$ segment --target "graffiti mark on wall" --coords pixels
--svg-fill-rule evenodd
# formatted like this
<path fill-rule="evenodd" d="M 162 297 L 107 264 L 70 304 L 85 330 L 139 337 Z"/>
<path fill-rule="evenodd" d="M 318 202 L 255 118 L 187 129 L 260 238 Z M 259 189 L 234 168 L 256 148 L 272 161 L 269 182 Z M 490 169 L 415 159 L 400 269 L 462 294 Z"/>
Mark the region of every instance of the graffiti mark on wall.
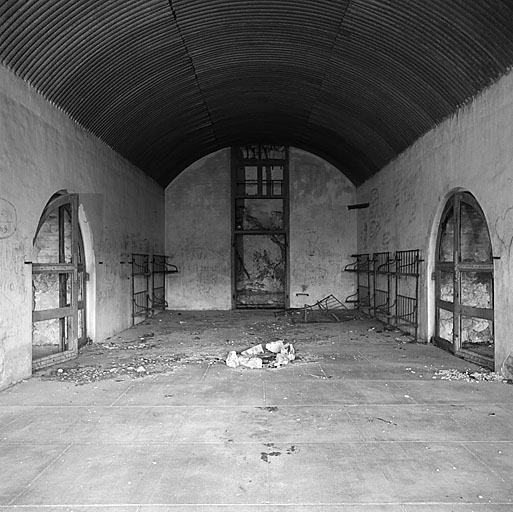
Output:
<path fill-rule="evenodd" d="M 418 186 L 416 169 L 411 169 L 411 173 L 404 175 L 398 173 L 394 178 L 394 195 L 393 200 L 395 209 L 401 209 L 401 215 L 408 219 L 409 224 L 415 224 L 417 212 L 417 200 L 416 193 Z"/>
<path fill-rule="evenodd" d="M 369 210 L 368 232 L 369 238 L 374 238 L 377 234 L 381 226 L 380 207 L 380 202 L 379 191 L 375 188 L 370 191 Z"/>
<path fill-rule="evenodd" d="M 9 242 L 0 245 L 0 295 L 11 303 L 19 303 L 19 296 L 26 296 L 27 290 L 25 281 L 24 266 L 24 255 L 23 246 L 18 243 L 13 244 Z"/>
<path fill-rule="evenodd" d="M 10 202 L 4 199 L 0 198 L 0 239 L 10 238 L 16 231 L 17 223 L 16 209 Z"/>
<path fill-rule="evenodd" d="M 311 258 L 315 258 L 319 251 L 320 242 L 319 240 L 319 236 L 314 237 L 316 238 L 307 238 L 307 243 L 308 247 L 306 251 L 307 255 Z"/>
<path fill-rule="evenodd" d="M 384 249 L 389 247 L 391 240 L 391 233 L 388 231 L 384 231 L 382 235 L 381 244 Z"/>

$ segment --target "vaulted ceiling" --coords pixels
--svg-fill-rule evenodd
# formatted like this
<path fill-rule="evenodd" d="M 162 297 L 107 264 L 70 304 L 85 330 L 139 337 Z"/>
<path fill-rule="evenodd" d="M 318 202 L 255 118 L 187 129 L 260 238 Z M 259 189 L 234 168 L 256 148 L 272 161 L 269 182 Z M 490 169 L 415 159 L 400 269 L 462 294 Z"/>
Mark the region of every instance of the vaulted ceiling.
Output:
<path fill-rule="evenodd" d="M 313 152 L 337 166 L 357 185 L 381 169 L 418 138 L 507 71 L 513 63 L 513 0 L 3 0 L 0 5 L 0 61 L 62 110 L 164 186 L 192 162 L 220 148 L 243 143 L 271 143 L 291 145 Z"/>

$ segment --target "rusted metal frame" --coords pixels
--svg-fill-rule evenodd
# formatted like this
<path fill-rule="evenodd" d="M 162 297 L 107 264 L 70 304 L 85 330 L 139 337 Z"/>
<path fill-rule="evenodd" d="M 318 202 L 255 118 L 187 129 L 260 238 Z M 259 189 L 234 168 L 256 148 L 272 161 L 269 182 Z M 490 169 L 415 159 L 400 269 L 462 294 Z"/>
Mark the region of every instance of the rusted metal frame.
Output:
<path fill-rule="evenodd" d="M 132 276 L 139 275 L 146 275 L 146 276 L 151 274 L 149 267 L 149 256 L 146 254 L 132 253 Z"/>
<path fill-rule="evenodd" d="M 132 319 L 133 325 L 136 325 L 136 317 L 143 317 L 147 318 L 151 312 L 149 290 L 149 285 L 151 274 L 149 267 L 149 254 L 132 253 L 132 257 L 131 261 L 132 267 Z M 143 289 L 139 290 L 136 284 L 141 284 Z"/>
<path fill-rule="evenodd" d="M 404 325 L 413 327 L 417 328 L 418 326 L 417 320 L 418 304 L 418 298 L 405 295 L 397 294 L 396 303 L 396 312 L 395 317 L 396 321 L 396 325 Z"/>
<path fill-rule="evenodd" d="M 133 293 L 133 323 L 135 326 L 135 318 L 142 316 L 147 317 L 151 311 L 151 307 L 149 305 L 150 298 L 146 289 L 142 291 Z"/>
<path fill-rule="evenodd" d="M 419 266 L 421 261 L 420 254 L 420 250 L 416 249 L 417 250 L 397 251 L 396 254 L 396 273 L 402 275 L 406 276 L 419 277 Z"/>
<path fill-rule="evenodd" d="M 395 256 L 396 265 L 395 274 L 395 313 L 393 317 L 396 326 L 409 328 L 413 329 L 414 338 L 417 339 L 418 335 L 418 312 L 420 271 L 421 254 L 419 249 L 414 250 L 396 251 Z M 403 288 L 412 288 L 412 280 L 413 282 L 413 296 L 402 293 Z M 404 285 L 405 282 L 410 285 Z"/>
<path fill-rule="evenodd" d="M 353 254 L 354 261 L 346 265 L 344 271 L 356 273 L 356 292 L 350 296 L 346 297 L 345 302 L 354 304 L 355 308 L 362 309 L 366 309 L 370 312 L 372 306 L 371 287 L 371 278 L 370 276 L 373 270 L 371 254 L 367 253 L 360 254 Z"/>
<path fill-rule="evenodd" d="M 391 287 L 391 283 L 390 264 L 395 260 L 390 260 L 390 252 L 381 252 L 379 253 L 374 253 L 372 258 L 374 262 L 373 291 L 372 295 L 374 299 L 373 304 L 373 316 L 381 320 L 380 316 L 384 316 L 388 321 L 391 315 L 390 311 L 391 305 L 390 299 Z M 382 283 L 384 279 L 386 286 L 382 288 Z"/>
<path fill-rule="evenodd" d="M 307 321 L 307 309 L 312 310 L 316 307 L 327 315 L 333 317 L 337 322 L 341 322 L 341 318 L 335 314 L 340 311 L 344 311 L 348 308 L 341 302 L 332 294 L 322 299 L 315 304 L 310 306 L 305 304 L 304 320 Z"/>
<path fill-rule="evenodd" d="M 163 295 L 165 292 L 165 287 L 156 287 L 158 288 L 153 288 L 152 293 L 152 297 L 148 296 L 148 310 L 153 311 L 151 312 L 158 311 L 164 311 L 168 306 L 168 304 L 164 297 L 159 296 L 160 290 Z"/>
<path fill-rule="evenodd" d="M 152 260 L 151 285 L 151 296 L 149 299 L 149 306 L 151 303 L 151 309 L 157 311 L 162 311 L 166 309 L 168 305 L 167 301 L 165 299 L 165 295 L 166 275 L 170 273 L 167 269 L 167 265 L 166 256 L 160 255 L 153 255 Z M 157 284 L 156 280 L 160 278 L 162 282 Z"/>

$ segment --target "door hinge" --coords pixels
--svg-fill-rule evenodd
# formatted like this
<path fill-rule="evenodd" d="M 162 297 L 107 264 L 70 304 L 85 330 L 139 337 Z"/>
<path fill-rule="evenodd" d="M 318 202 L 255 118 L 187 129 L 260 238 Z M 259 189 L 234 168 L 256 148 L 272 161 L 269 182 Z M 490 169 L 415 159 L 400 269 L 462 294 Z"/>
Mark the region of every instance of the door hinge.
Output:
<path fill-rule="evenodd" d="M 90 281 L 90 274 L 88 272 L 84 272 L 84 281 Z"/>

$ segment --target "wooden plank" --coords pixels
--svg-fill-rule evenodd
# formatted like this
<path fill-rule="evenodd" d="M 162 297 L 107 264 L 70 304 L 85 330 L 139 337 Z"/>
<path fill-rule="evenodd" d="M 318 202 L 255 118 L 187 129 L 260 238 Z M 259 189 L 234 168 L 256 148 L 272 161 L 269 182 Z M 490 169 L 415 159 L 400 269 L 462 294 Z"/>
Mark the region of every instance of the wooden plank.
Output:
<path fill-rule="evenodd" d="M 73 315 L 74 307 L 61 307 L 63 308 L 48 309 L 44 310 L 34 311 L 32 317 L 33 322 L 45 321 L 48 320 L 62 318 Z"/>
<path fill-rule="evenodd" d="M 72 264 L 48 264 L 32 263 L 32 273 L 71 273 L 75 271 L 75 266 Z"/>

